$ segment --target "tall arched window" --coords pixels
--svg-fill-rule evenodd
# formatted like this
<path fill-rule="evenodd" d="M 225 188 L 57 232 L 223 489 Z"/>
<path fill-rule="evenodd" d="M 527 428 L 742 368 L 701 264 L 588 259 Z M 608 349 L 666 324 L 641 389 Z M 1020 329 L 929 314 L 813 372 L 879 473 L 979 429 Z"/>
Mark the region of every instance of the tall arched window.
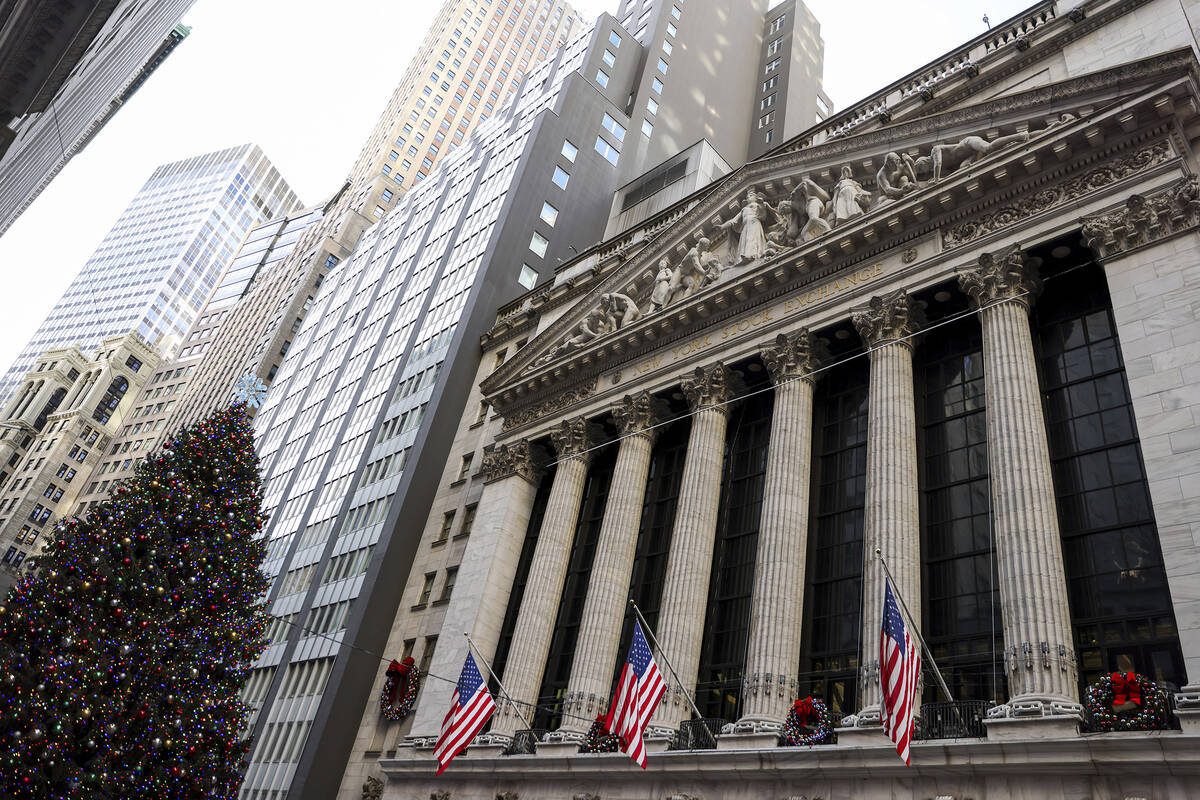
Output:
<path fill-rule="evenodd" d="M 124 396 L 128 388 L 128 381 L 123 377 L 117 377 L 112 382 L 94 411 L 93 418 L 102 424 L 108 421 Z"/>
<path fill-rule="evenodd" d="M 45 425 L 49 416 L 57 411 L 67 393 L 65 388 L 60 387 L 56 389 L 48 401 L 43 407 L 35 421 L 34 426 L 36 430 L 41 431 Z"/>

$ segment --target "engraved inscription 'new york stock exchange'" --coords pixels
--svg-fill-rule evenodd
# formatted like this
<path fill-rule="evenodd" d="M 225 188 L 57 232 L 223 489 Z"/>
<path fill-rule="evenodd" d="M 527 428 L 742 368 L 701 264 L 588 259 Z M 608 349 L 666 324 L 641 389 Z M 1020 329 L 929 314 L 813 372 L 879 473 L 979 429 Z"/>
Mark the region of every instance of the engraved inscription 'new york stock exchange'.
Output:
<path fill-rule="evenodd" d="M 761 327 L 820 304 L 847 290 L 873 281 L 884 273 L 884 263 L 877 263 L 854 270 L 847 275 L 800 293 L 765 309 L 756 311 L 722 327 L 717 331 L 701 335 L 643 361 L 633 367 L 632 375 L 643 376 L 664 365 L 670 365 L 703 351 L 710 347 L 742 336 Z M 613 382 L 619 382 L 619 374 Z"/>

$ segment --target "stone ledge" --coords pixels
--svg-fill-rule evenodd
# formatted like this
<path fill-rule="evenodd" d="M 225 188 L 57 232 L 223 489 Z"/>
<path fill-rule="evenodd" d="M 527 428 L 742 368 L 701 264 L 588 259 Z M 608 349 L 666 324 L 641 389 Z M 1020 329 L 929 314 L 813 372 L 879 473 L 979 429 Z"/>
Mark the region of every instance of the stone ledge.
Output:
<path fill-rule="evenodd" d="M 989 741 L 1021 741 L 1069 739 L 1077 738 L 1080 734 L 1079 719 L 1071 716 L 1034 716 L 1028 717 L 991 718 L 983 720 Z"/>

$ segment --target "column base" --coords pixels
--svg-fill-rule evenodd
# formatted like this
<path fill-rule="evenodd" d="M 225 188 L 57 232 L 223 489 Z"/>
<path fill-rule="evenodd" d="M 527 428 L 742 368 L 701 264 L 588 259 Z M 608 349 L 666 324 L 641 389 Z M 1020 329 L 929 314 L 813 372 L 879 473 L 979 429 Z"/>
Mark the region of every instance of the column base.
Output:
<path fill-rule="evenodd" d="M 750 750 L 775 749 L 778 745 L 779 735 L 778 731 L 764 731 L 762 732 L 746 732 L 723 734 L 717 737 L 717 750 Z"/>
<path fill-rule="evenodd" d="M 1182 733 L 1193 735 L 1200 734 L 1200 685 L 1194 684 L 1183 687 L 1175 696 L 1175 715 L 1180 724 Z"/>
<path fill-rule="evenodd" d="M 551 742 L 539 742 L 536 746 L 536 754 L 540 757 L 565 757 L 577 755 L 579 751 L 580 742 L 576 741 L 566 741 L 560 740 Z"/>
<path fill-rule="evenodd" d="M 1070 700 L 1040 697 L 1019 697 L 1011 700 L 1006 704 L 989 709 L 983 722 L 987 730 L 987 739 L 992 740 L 1037 740 L 1071 738 L 1079 736 L 1084 707 Z"/>
<path fill-rule="evenodd" d="M 879 707 L 869 707 L 860 711 L 856 714 L 848 715 L 842 719 L 842 726 L 835 729 L 837 740 L 837 746 L 863 747 L 870 746 L 877 746 L 890 743 L 883 731 Z"/>
<path fill-rule="evenodd" d="M 467 749 L 463 751 L 462 755 L 471 758 L 497 758 L 502 756 L 507 748 L 507 744 L 496 742 L 492 742 L 484 743 L 477 740 L 469 745 Z"/>

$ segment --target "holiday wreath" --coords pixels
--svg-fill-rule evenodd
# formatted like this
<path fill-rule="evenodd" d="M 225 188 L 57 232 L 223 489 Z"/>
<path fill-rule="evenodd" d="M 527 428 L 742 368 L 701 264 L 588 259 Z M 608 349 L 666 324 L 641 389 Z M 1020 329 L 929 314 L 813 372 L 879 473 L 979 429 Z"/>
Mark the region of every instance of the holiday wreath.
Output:
<path fill-rule="evenodd" d="M 795 701 L 785 721 L 782 736 L 784 743 L 791 746 L 804 746 L 825 743 L 831 741 L 833 733 L 831 715 L 825 703 L 821 700 L 810 697 Z"/>
<path fill-rule="evenodd" d="M 386 672 L 386 679 L 380 697 L 380 706 L 381 714 L 385 719 L 396 721 L 404 719 L 411 711 L 420 687 L 421 671 L 414 664 L 412 657 L 406 657 L 403 662 L 391 661 Z"/>
<path fill-rule="evenodd" d="M 1114 672 L 1089 685 L 1086 691 L 1085 706 L 1089 717 L 1100 731 L 1154 730 L 1166 727 L 1167 719 L 1165 692 L 1153 681 L 1142 675 L 1131 672 L 1122 673 Z"/>
<path fill-rule="evenodd" d="M 605 727 L 606 716 L 602 714 L 596 717 L 585 737 L 584 742 L 580 745 L 579 752 L 584 754 L 591 753 L 607 753 L 618 752 L 620 748 L 620 741 L 618 736 L 609 733 Z"/>

